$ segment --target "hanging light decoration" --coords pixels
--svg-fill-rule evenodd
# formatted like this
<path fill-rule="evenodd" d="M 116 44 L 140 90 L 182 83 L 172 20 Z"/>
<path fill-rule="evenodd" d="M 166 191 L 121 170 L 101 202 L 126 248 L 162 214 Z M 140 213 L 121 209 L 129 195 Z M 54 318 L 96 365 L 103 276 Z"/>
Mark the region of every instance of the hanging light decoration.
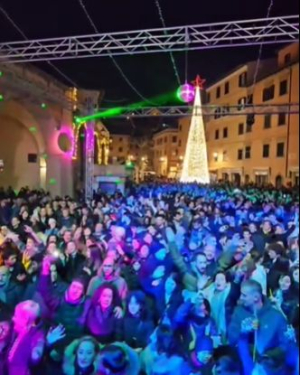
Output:
<path fill-rule="evenodd" d="M 195 86 L 185 83 L 184 85 L 180 86 L 178 90 L 177 91 L 177 98 L 181 101 L 185 103 L 190 103 L 194 101 L 196 92 Z"/>
<path fill-rule="evenodd" d="M 207 150 L 207 145 L 206 141 L 204 123 L 200 90 L 202 89 L 205 82 L 198 76 L 195 82 L 195 92 L 196 92 L 193 112 L 186 151 L 183 164 L 183 169 L 181 178 L 181 182 L 186 183 L 193 183 L 195 182 L 204 184 L 208 184 L 210 180 L 208 165 Z"/>

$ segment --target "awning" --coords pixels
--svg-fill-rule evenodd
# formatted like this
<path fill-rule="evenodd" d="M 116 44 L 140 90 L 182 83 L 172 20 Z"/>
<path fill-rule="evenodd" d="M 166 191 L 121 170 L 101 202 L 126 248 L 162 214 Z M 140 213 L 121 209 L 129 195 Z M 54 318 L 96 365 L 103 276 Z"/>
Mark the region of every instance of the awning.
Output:
<path fill-rule="evenodd" d="M 254 172 L 255 175 L 258 176 L 269 176 L 270 172 L 270 170 L 268 169 L 255 169 Z"/>

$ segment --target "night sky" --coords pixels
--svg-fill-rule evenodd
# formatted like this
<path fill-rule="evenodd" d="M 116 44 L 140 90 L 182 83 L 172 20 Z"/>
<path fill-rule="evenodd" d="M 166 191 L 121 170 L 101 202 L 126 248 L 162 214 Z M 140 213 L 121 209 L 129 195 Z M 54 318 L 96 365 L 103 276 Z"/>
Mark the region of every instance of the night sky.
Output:
<path fill-rule="evenodd" d="M 89 34 L 94 32 L 80 5 L 78 0 L 0 0 L 1 5 L 29 38 L 42 38 Z M 270 0 L 210 0 L 205 2 L 200 0 L 159 0 L 167 26 L 174 26 L 266 17 Z M 150 28 L 162 27 L 157 8 L 154 0 L 83 0 L 100 32 L 126 31 Z M 106 93 L 105 99 L 109 101 L 114 100 L 128 103 L 141 100 L 128 86 L 118 72 L 109 58 L 93 58 L 82 60 L 72 60 L 64 62 L 54 62 L 58 67 L 80 86 L 92 89 L 105 89 Z M 143 95 L 149 98 L 175 90 L 178 86 L 169 54 L 150 55 L 126 57 L 117 57 L 118 62 L 130 80 Z M 236 66 L 246 61 L 256 59 L 258 55 L 258 47 L 247 48 L 225 49 L 210 51 L 199 51 L 189 53 L 189 79 L 192 80 L 198 73 L 207 78 L 209 84 L 222 75 Z M 271 16 L 298 14 L 299 10 L 298 0 L 275 0 Z M 22 40 L 22 38 L 0 12 L 0 41 Z M 184 81 L 185 63 L 185 53 L 178 53 L 174 55 L 181 79 Z M 264 56 L 270 56 L 277 50 L 279 45 L 264 49 Z M 43 63 L 38 66 L 51 74 L 56 74 L 50 67 Z"/>

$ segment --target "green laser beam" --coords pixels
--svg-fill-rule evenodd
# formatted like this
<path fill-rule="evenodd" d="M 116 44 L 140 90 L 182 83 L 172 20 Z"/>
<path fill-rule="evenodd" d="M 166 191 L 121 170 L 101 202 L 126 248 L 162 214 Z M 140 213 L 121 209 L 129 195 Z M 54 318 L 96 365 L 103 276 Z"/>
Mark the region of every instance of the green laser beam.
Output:
<path fill-rule="evenodd" d="M 105 119 L 110 118 L 117 117 L 121 115 L 129 109 L 133 111 L 149 106 L 149 101 L 143 101 L 141 102 L 137 102 L 125 107 L 118 107 L 102 111 L 103 110 L 91 115 L 83 117 L 79 117 L 75 118 L 75 123 L 79 125 L 88 122 L 93 121 L 99 119 Z M 153 98 L 150 100 L 157 102 L 159 106 L 171 101 L 178 101 L 177 92 L 174 92 L 166 94 Z M 153 106 L 153 110 L 157 107 Z"/>

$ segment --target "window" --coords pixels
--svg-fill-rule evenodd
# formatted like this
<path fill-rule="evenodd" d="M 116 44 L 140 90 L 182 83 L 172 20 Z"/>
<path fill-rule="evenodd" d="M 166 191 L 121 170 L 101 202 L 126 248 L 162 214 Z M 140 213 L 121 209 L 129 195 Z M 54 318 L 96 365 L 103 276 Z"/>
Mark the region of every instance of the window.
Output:
<path fill-rule="evenodd" d="M 251 156 L 252 150 L 251 146 L 247 146 L 245 150 L 245 159 L 251 159 Z"/>
<path fill-rule="evenodd" d="M 221 87 L 218 87 L 216 93 L 216 97 L 217 99 L 221 97 Z"/>
<path fill-rule="evenodd" d="M 247 122 L 246 129 L 246 133 L 252 133 L 253 125 L 253 124 Z"/>
<path fill-rule="evenodd" d="M 266 114 L 264 120 L 264 129 L 270 129 L 272 126 L 272 115 L 270 114 Z"/>
<path fill-rule="evenodd" d="M 277 157 L 284 157 L 285 155 L 285 143 L 281 142 L 282 143 L 278 143 L 277 146 Z"/>
<path fill-rule="evenodd" d="M 292 60 L 292 56 L 291 53 L 289 53 L 285 55 L 284 60 L 285 65 L 289 65 L 290 64 Z"/>
<path fill-rule="evenodd" d="M 178 140 L 177 136 L 173 136 L 172 139 L 172 143 L 177 143 L 178 141 Z"/>
<path fill-rule="evenodd" d="M 280 83 L 280 96 L 283 96 L 287 94 L 288 92 L 288 81 L 286 80 L 282 81 Z"/>
<path fill-rule="evenodd" d="M 251 95 L 248 95 L 247 102 L 247 104 L 253 104 L 254 98 L 253 94 L 249 94 Z"/>
<path fill-rule="evenodd" d="M 168 141 L 168 137 L 165 137 L 164 140 L 165 143 L 169 142 Z"/>
<path fill-rule="evenodd" d="M 123 142 L 123 138 L 119 138 L 119 142 Z"/>
<path fill-rule="evenodd" d="M 243 135 L 244 133 L 244 123 L 240 123 L 239 125 L 238 132 L 239 135 Z"/>
<path fill-rule="evenodd" d="M 247 72 L 242 73 L 239 77 L 239 87 L 246 87 L 247 85 Z"/>
<path fill-rule="evenodd" d="M 222 110 L 222 115 L 223 117 L 228 115 L 230 112 L 230 106 L 228 105 L 223 107 L 222 106 L 221 112 Z"/>
<path fill-rule="evenodd" d="M 286 113 L 280 113 L 278 116 L 278 126 L 282 126 L 286 125 Z"/>
<path fill-rule="evenodd" d="M 219 108 L 218 107 L 215 111 L 215 115 L 214 118 L 217 119 L 221 118 L 222 117 L 221 113 L 221 109 Z"/>
<path fill-rule="evenodd" d="M 219 156 L 219 155 L 216 151 L 213 155 L 214 161 L 217 162 L 218 162 Z"/>
<path fill-rule="evenodd" d="M 123 153 L 123 147 L 120 147 L 118 151 L 120 152 L 118 153 Z"/>
<path fill-rule="evenodd" d="M 225 95 L 228 94 L 229 94 L 230 90 L 230 84 L 231 83 L 227 82 L 225 84 Z"/>
<path fill-rule="evenodd" d="M 223 131 L 223 138 L 226 138 L 224 139 L 228 138 L 228 128 L 224 128 Z"/>
<path fill-rule="evenodd" d="M 264 102 L 274 99 L 275 93 L 275 85 L 273 84 L 272 86 L 268 87 L 263 90 L 263 100 Z"/>
<path fill-rule="evenodd" d="M 218 140 L 219 140 L 220 136 L 220 134 L 219 130 L 216 130 L 215 135 L 215 139 Z"/>
<path fill-rule="evenodd" d="M 248 98 L 244 97 L 238 100 L 238 111 L 240 111 L 244 109 L 246 104 L 247 99 Z"/>
<path fill-rule="evenodd" d="M 37 163 L 38 159 L 38 155 L 36 154 L 28 154 L 28 163 Z"/>
<path fill-rule="evenodd" d="M 239 149 L 238 152 L 238 160 L 243 160 L 244 153 L 243 149 Z"/>
<path fill-rule="evenodd" d="M 181 133 L 182 129 L 182 125 L 179 126 L 179 130 Z"/>
<path fill-rule="evenodd" d="M 182 142 L 183 141 L 179 140 L 178 145 L 180 148 L 182 146 Z"/>
<path fill-rule="evenodd" d="M 227 151 L 224 151 L 223 154 L 223 162 L 227 162 L 228 160 L 228 155 Z"/>
<path fill-rule="evenodd" d="M 208 91 L 206 94 L 206 102 L 209 103 L 211 102 L 211 95 Z"/>
<path fill-rule="evenodd" d="M 270 145 L 263 145 L 263 158 L 269 158 L 270 154 Z"/>

